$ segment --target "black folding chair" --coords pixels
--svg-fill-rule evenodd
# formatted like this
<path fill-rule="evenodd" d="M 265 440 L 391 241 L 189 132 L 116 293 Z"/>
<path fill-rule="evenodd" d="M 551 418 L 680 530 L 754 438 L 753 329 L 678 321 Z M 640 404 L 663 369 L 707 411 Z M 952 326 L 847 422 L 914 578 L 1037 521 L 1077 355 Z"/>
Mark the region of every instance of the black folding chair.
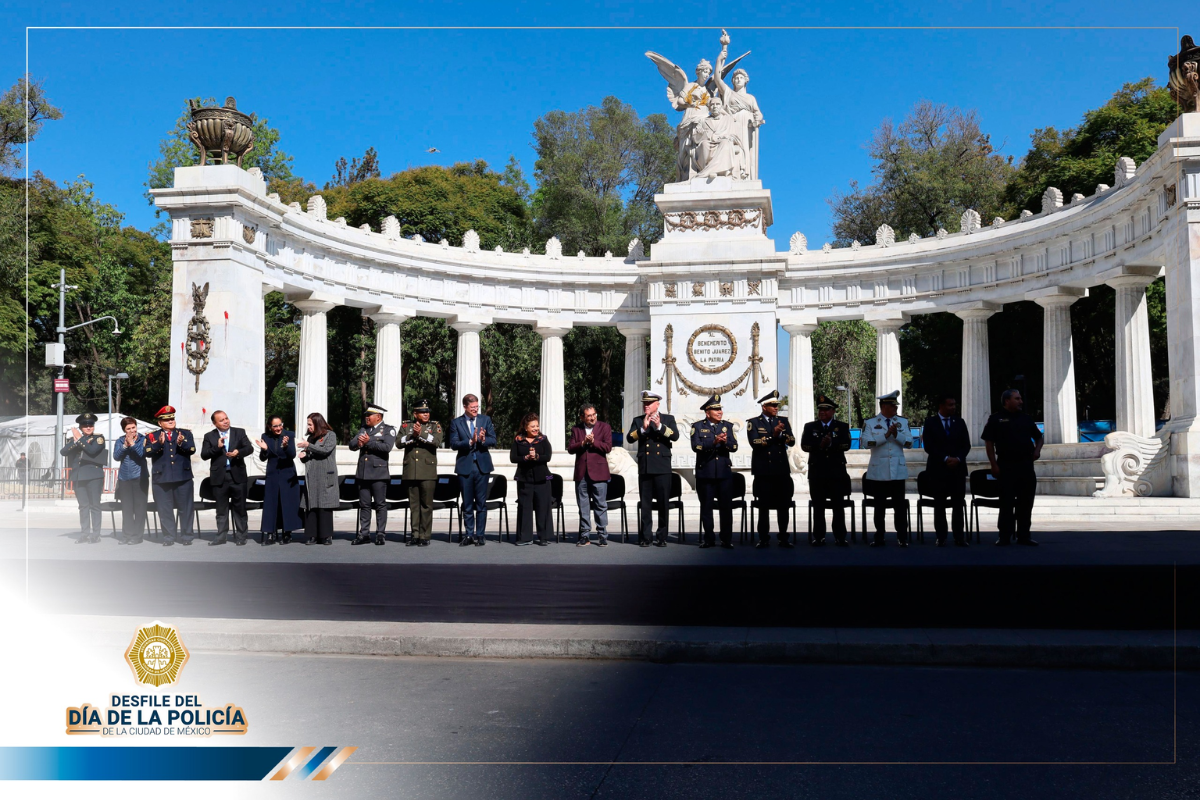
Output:
<path fill-rule="evenodd" d="M 623 476 L 614 474 L 610 478 L 607 489 L 607 508 L 609 512 L 619 507 L 621 514 L 622 542 L 628 542 L 627 505 L 625 500 L 626 484 Z"/>
<path fill-rule="evenodd" d="M 485 507 L 487 511 L 499 511 L 504 523 L 504 533 L 497 536 L 498 540 L 502 534 L 506 540 L 511 538 L 507 508 L 507 479 L 504 475 L 492 474 L 489 478 L 487 497 Z"/>
<path fill-rule="evenodd" d="M 434 491 L 432 509 L 434 513 L 440 510 L 447 510 L 451 512 L 448 518 L 448 541 L 453 541 L 453 533 L 452 524 L 456 514 L 458 515 L 459 531 L 460 540 L 462 535 L 462 515 L 459 506 L 459 500 L 461 493 L 461 481 L 458 475 L 454 474 L 438 475 Z"/>
<path fill-rule="evenodd" d="M 555 529 L 556 542 L 560 541 L 565 535 L 565 527 L 563 501 L 564 483 L 561 475 L 552 473 L 550 482 L 551 488 L 551 503 L 550 508 L 553 516 L 552 524 Z"/>
<path fill-rule="evenodd" d="M 390 475 L 388 484 L 385 491 L 385 502 L 389 511 L 404 510 L 404 524 L 402 528 L 401 541 L 407 541 L 409 533 L 408 529 L 410 505 L 407 488 L 403 484 L 402 476 Z"/>
<path fill-rule="evenodd" d="M 1000 509 L 1000 486 L 999 481 L 991 477 L 990 469 L 979 469 L 971 472 L 969 478 L 971 496 L 970 515 L 967 520 L 968 532 L 970 532 L 973 518 L 975 538 L 977 544 L 980 539 L 980 522 L 978 508 L 980 507 Z"/>
<path fill-rule="evenodd" d="M 748 531 L 747 525 L 748 513 L 748 505 L 746 499 L 746 481 L 745 474 L 740 472 L 734 472 L 732 478 L 733 483 L 731 497 L 732 495 L 731 510 L 741 510 L 740 542 L 745 542 Z M 714 510 L 715 515 L 720 512 Z"/>
<path fill-rule="evenodd" d="M 755 520 L 755 511 L 759 514 L 769 514 L 775 509 L 774 505 L 770 508 L 764 508 L 762 501 L 755 495 L 750 503 L 749 525 L 749 529 L 743 531 L 741 541 L 744 542 L 749 538 L 753 538 L 756 529 Z M 793 541 L 798 532 L 797 519 L 797 507 L 794 499 L 789 498 L 786 507 L 790 509 L 792 521 L 792 533 Z"/>
<path fill-rule="evenodd" d="M 917 477 L 917 483 L 919 498 L 917 504 L 917 518 L 918 530 L 921 534 L 921 540 L 923 544 L 923 508 L 936 509 L 939 500 L 951 500 L 949 493 L 943 493 L 942 488 L 936 484 L 926 471 L 921 471 Z M 970 518 L 965 497 L 960 502 L 964 518 L 964 524 L 968 538 L 970 531 Z"/>
<path fill-rule="evenodd" d="M 856 506 L 851 497 L 851 482 L 847 474 L 842 491 L 841 507 L 850 509 L 849 517 L 851 524 L 851 541 L 855 541 L 856 529 Z M 812 532 L 814 507 L 812 499 L 808 500 L 808 536 L 810 543 L 814 540 Z M 837 500 L 832 500 L 830 506 L 836 506 Z"/>
<path fill-rule="evenodd" d="M 861 510 L 864 542 L 868 541 L 869 530 L 867 523 L 867 508 L 874 509 L 885 502 L 878 499 L 876 481 L 863 477 L 862 482 L 864 496 L 861 505 Z M 903 499 L 903 511 L 907 518 L 907 527 L 910 534 L 913 530 L 910 500 Z M 923 534 L 920 530 L 920 522 L 918 519 L 918 533 L 922 544 L 924 543 Z"/>
<path fill-rule="evenodd" d="M 681 543 L 685 541 L 682 495 L 682 477 L 677 473 L 671 473 L 671 486 L 667 504 L 668 514 L 671 509 L 677 510 L 678 522 L 678 538 Z M 643 499 L 639 498 L 637 506 L 637 511 L 639 526 Z M 651 509 L 653 513 L 658 513 L 658 505 L 652 505 Z M 653 498 L 650 503 L 654 503 Z"/>
<path fill-rule="evenodd" d="M 246 505 L 247 511 L 261 510 L 264 504 L 266 479 L 263 477 L 259 477 L 252 480 L 247 490 L 247 500 Z"/>
<path fill-rule="evenodd" d="M 211 485 L 210 478 L 203 478 L 200 484 L 199 491 L 200 501 L 193 501 L 193 511 L 195 520 L 196 532 L 198 538 L 202 538 L 202 527 L 200 523 L 200 511 L 216 510 L 215 495 Z"/>

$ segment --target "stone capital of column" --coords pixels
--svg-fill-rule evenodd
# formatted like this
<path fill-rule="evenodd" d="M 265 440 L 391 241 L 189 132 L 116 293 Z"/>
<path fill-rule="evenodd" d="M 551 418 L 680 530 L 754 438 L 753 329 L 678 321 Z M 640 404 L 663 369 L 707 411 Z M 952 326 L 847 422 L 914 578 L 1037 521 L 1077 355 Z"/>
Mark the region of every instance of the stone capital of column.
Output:
<path fill-rule="evenodd" d="M 787 333 L 794 335 L 810 335 L 815 332 L 818 326 L 816 322 L 808 323 L 796 323 L 790 322 L 788 323 L 782 323 L 781 326 Z"/>
<path fill-rule="evenodd" d="M 1001 309 L 1001 305 L 982 301 L 975 301 L 973 302 L 949 307 L 947 310 L 964 320 L 975 319 L 987 319 L 996 313 Z"/>
<path fill-rule="evenodd" d="M 549 324 L 545 325 L 539 324 L 534 326 L 534 331 L 543 338 L 561 338 L 571 331 L 572 326 L 568 323 L 561 323 L 559 324 Z"/>
<path fill-rule="evenodd" d="M 320 313 L 326 313 L 341 304 L 328 300 L 315 299 L 291 300 L 292 305 L 299 309 L 303 314 L 308 315 Z"/>
<path fill-rule="evenodd" d="M 1026 293 L 1025 299 L 1036 303 L 1044 308 L 1063 307 L 1071 305 L 1081 298 L 1088 296 L 1088 289 L 1065 287 L 1051 287 Z"/>
<path fill-rule="evenodd" d="M 459 316 L 449 322 L 449 326 L 460 334 L 465 333 L 478 333 L 491 324 L 491 320 L 484 318 L 470 318 Z"/>
<path fill-rule="evenodd" d="M 1157 279 L 1162 272 L 1162 268 L 1157 266 L 1150 266 L 1122 265 L 1116 268 L 1106 271 L 1097 276 L 1101 280 L 1111 287 L 1116 288 L 1129 287 L 1144 288 Z"/>
<path fill-rule="evenodd" d="M 905 315 L 892 312 L 876 315 L 865 315 L 864 320 L 879 332 L 891 332 L 898 331 L 908 321 Z"/>
<path fill-rule="evenodd" d="M 404 309 L 396 308 L 380 307 L 376 310 L 364 309 L 364 314 L 378 325 L 391 324 L 389 323 L 401 324 L 417 315 L 415 309 Z"/>
<path fill-rule="evenodd" d="M 637 336 L 649 336 L 651 332 L 651 328 L 649 323 L 622 323 L 617 325 L 618 330 L 624 337 Z"/>

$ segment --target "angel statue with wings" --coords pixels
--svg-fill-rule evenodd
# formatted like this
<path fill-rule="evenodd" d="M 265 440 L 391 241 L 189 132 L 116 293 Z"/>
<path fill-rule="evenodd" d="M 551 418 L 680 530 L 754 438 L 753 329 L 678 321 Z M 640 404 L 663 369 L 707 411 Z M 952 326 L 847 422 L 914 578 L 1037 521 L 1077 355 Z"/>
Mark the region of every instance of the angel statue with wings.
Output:
<path fill-rule="evenodd" d="M 710 119 L 710 101 L 725 102 L 720 96 L 720 85 L 725 77 L 750 51 L 729 62 L 725 61 L 729 39 L 728 34 L 722 29 L 721 41 L 722 47 L 721 55 L 718 59 L 718 70 L 721 81 L 715 80 L 712 64 L 706 59 L 702 59 L 696 68 L 696 80 L 689 81 L 685 71 L 663 56 L 649 50 L 645 55 L 655 63 L 661 76 L 668 82 L 667 97 L 673 108 L 684 112 L 683 120 L 678 124 L 675 142 L 677 153 L 677 181 L 687 181 L 699 174 L 704 168 L 701 162 L 697 160 L 697 127 L 706 120 Z"/>

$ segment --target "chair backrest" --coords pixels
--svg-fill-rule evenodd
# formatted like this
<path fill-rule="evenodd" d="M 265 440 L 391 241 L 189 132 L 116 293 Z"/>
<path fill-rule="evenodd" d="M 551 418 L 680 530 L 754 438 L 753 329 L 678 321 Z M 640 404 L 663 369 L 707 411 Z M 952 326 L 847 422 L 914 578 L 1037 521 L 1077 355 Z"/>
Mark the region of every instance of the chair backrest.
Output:
<path fill-rule="evenodd" d="M 211 501 L 215 501 L 215 495 L 212 489 L 210 478 L 203 478 L 199 488 L 199 495 L 202 500 Z"/>
<path fill-rule="evenodd" d="M 390 475 L 388 484 L 385 491 L 385 499 L 394 502 L 408 499 L 408 494 L 407 487 L 403 485 L 403 480 L 401 476 L 395 475 Z"/>
<path fill-rule="evenodd" d="M 970 472 L 970 489 L 973 497 L 990 498 L 998 498 L 1000 494 L 999 480 L 990 479 L 990 469 L 980 469 Z"/>
<path fill-rule="evenodd" d="M 682 493 L 682 477 L 677 473 L 672 472 L 671 477 L 671 487 L 670 494 L 668 499 L 671 500 L 681 499 Z"/>
<path fill-rule="evenodd" d="M 842 489 L 841 493 L 844 498 L 849 498 L 852 493 L 852 486 L 851 479 L 848 473 L 846 473 L 842 481 Z"/>
<path fill-rule="evenodd" d="M 506 500 L 507 494 L 507 478 L 503 475 L 492 473 L 489 477 L 489 483 L 487 497 L 487 501 L 499 501 Z"/>
<path fill-rule="evenodd" d="M 626 489 L 625 477 L 621 475 L 613 474 L 610 478 L 607 489 L 606 499 L 610 501 L 623 499 Z"/>
<path fill-rule="evenodd" d="M 266 478 L 260 477 L 253 480 L 248 489 L 247 496 L 247 500 L 251 502 L 262 502 L 265 498 L 265 490 Z"/>
<path fill-rule="evenodd" d="M 746 491 L 746 478 L 744 473 L 740 472 L 733 472 L 733 481 L 732 496 L 734 500 L 744 499 Z"/>
<path fill-rule="evenodd" d="M 923 470 L 917 474 L 917 485 L 918 495 L 922 497 L 932 498 L 937 497 L 937 493 L 936 489 L 927 472 Z"/>
<path fill-rule="evenodd" d="M 349 475 L 339 477 L 339 498 L 343 501 L 356 501 L 359 499 L 357 482 L 355 476 Z"/>
<path fill-rule="evenodd" d="M 865 497 L 875 497 L 879 490 L 878 481 L 864 477 L 862 480 L 862 491 Z"/>
<path fill-rule="evenodd" d="M 434 502 L 439 502 L 456 501 L 461 493 L 461 481 L 458 475 L 454 474 L 444 474 L 438 476 L 434 491 Z"/>
<path fill-rule="evenodd" d="M 552 499 L 560 504 L 563 497 L 564 488 L 564 484 L 562 476 L 556 473 L 552 473 L 550 482 Z"/>

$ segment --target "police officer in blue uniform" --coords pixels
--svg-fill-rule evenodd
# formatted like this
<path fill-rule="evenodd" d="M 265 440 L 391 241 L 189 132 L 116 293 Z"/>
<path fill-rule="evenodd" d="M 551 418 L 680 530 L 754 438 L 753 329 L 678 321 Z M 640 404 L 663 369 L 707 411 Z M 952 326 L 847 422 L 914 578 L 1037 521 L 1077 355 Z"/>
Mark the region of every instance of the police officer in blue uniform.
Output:
<path fill-rule="evenodd" d="M 352 544 L 357 546 L 371 542 L 370 532 L 371 510 L 375 510 L 375 545 L 385 545 L 387 514 L 386 490 L 390 479 L 389 456 L 395 444 L 396 434 L 395 428 L 383 422 L 384 408 L 372 402 L 365 411 L 365 424 L 349 442 L 349 449 L 360 453 L 355 475 L 359 491 L 359 531 Z"/>
<path fill-rule="evenodd" d="M 627 436 L 627 442 L 636 443 L 640 502 L 639 536 L 638 543 L 640 547 L 649 547 L 651 543 L 651 527 L 653 520 L 653 503 L 659 504 L 658 523 L 653 542 L 655 547 L 666 547 L 668 531 L 668 505 L 672 479 L 672 442 L 679 440 L 679 431 L 674 416 L 659 412 L 661 395 L 645 389 L 641 395 L 644 413 L 633 420 Z"/>
<path fill-rule="evenodd" d="M 171 546 L 178 540 L 181 545 L 191 545 L 193 540 L 193 511 L 194 487 L 191 458 L 197 450 L 191 430 L 176 428 L 175 408 L 167 404 L 154 415 L 161 428 L 148 434 L 146 439 L 145 454 L 152 462 L 151 474 L 153 495 L 163 534 L 163 546 Z"/>
<path fill-rule="evenodd" d="M 821 546 L 825 544 L 826 531 L 825 510 L 829 507 L 833 513 L 833 532 L 837 546 L 847 546 L 846 534 L 844 497 L 849 493 L 850 481 L 847 470 L 845 453 L 850 449 L 852 442 L 849 424 L 833 418 L 838 405 L 824 394 L 817 394 L 816 401 L 818 419 L 805 424 L 801 436 L 801 449 L 809 454 L 808 467 L 808 480 L 813 511 L 812 546 Z"/>
<path fill-rule="evenodd" d="M 730 454 L 737 451 L 738 445 L 733 426 L 724 420 L 720 394 L 713 394 L 701 407 L 707 418 L 692 424 L 691 444 L 696 456 L 695 474 L 701 509 L 700 515 L 703 538 L 700 548 L 715 547 L 713 512 L 714 501 L 719 512 L 721 548 L 732 549 L 732 506 L 733 474 Z"/>
<path fill-rule="evenodd" d="M 76 544 L 99 542 L 102 519 L 100 506 L 104 480 L 104 472 L 107 456 L 104 437 L 95 433 L 96 414 L 88 412 L 79 415 L 75 421 L 78 426 L 70 431 L 72 439 L 59 452 L 66 457 L 71 479 L 79 510 L 81 535 Z"/>
<path fill-rule="evenodd" d="M 788 533 L 788 514 L 794 494 L 794 488 L 788 451 L 797 442 L 787 417 L 777 415 L 782 400 L 777 389 L 757 401 L 762 407 L 763 414 L 747 421 L 747 433 L 752 449 L 751 471 L 753 478 L 753 493 L 760 512 L 757 524 L 759 539 L 755 546 L 758 550 L 768 548 L 770 541 L 770 510 L 775 509 L 777 517 L 779 546 L 783 548 L 793 548 Z"/>

